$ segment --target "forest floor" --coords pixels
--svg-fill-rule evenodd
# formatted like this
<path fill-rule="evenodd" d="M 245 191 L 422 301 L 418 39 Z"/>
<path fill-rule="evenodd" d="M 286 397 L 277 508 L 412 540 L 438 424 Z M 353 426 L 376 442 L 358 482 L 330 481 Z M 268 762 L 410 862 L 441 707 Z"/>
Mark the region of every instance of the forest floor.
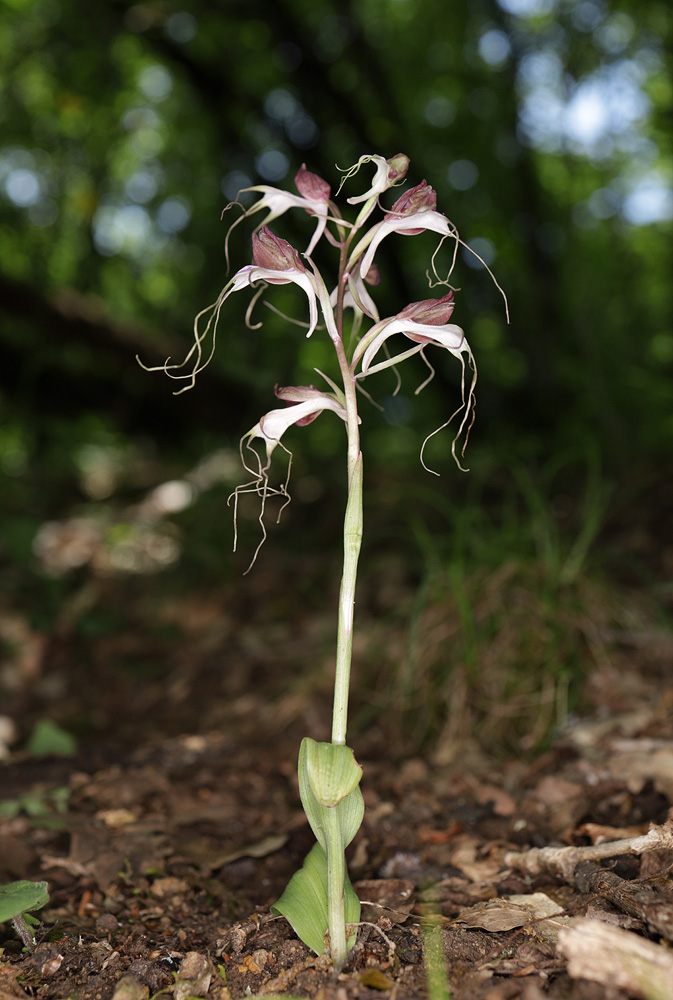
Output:
<path fill-rule="evenodd" d="M 161 993 L 218 1000 L 247 996 L 289 995 L 334 1000 L 438 998 L 450 995 L 457 1000 L 621 1000 L 628 997 L 673 998 L 673 687 L 671 634 L 658 628 L 610 637 L 583 676 L 582 714 L 569 718 L 542 752 L 487 754 L 471 737 L 412 754 L 390 725 L 361 727 L 351 740 L 364 771 L 365 820 L 348 852 L 351 878 L 364 906 L 357 944 L 340 973 L 300 943 L 286 922 L 268 911 L 311 846 L 312 838 L 297 796 L 296 761 L 300 738 L 329 739 L 329 651 L 333 622 L 269 597 L 279 586 L 262 572 L 219 592 L 149 595 L 142 578 L 83 579 L 48 635 L 4 613 L 5 632 L 15 629 L 13 673 L 5 669 L 7 717 L 19 719 L 24 737 L 34 721 L 47 716 L 79 737 L 74 756 L 35 756 L 19 741 L 0 765 L 0 880 L 45 879 L 51 892 L 33 954 L 26 952 L 8 924 L 0 930 L 0 1000 L 143 1000 Z M 286 682 L 297 662 L 314 666 L 299 681 Z M 97 614 L 114 618 L 97 629 L 81 626 Z"/>

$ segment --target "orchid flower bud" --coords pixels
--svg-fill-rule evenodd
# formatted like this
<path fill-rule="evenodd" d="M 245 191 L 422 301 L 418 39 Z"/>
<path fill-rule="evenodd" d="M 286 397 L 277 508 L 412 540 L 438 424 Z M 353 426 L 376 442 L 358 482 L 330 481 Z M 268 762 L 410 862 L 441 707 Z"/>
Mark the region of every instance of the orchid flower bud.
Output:
<path fill-rule="evenodd" d="M 437 199 L 434 189 L 424 181 L 403 193 L 397 200 L 389 211 L 385 213 L 384 221 L 413 215 L 420 212 L 436 210 Z M 404 235 L 416 235 L 423 231 L 422 229 L 407 229 Z"/>
<path fill-rule="evenodd" d="M 309 201 L 328 202 L 330 198 L 331 186 L 318 175 L 306 169 L 306 165 L 302 164 L 294 179 L 296 187 L 301 195 Z"/>
<path fill-rule="evenodd" d="M 409 319 L 419 324 L 435 326 L 445 325 L 449 320 L 454 310 L 454 294 L 451 290 L 439 299 L 428 299 L 410 304 L 403 308 L 397 315 L 397 319 Z"/>
<path fill-rule="evenodd" d="M 384 214 L 386 218 L 393 216 L 407 216 L 421 211 L 436 210 L 437 197 L 434 190 L 424 179 L 419 184 L 403 193 L 397 200 L 389 211 Z"/>
<path fill-rule="evenodd" d="M 391 185 L 397 183 L 405 177 L 410 164 L 410 159 L 404 154 L 399 153 L 390 158 L 386 161 L 388 165 L 388 179 Z"/>
<path fill-rule="evenodd" d="M 305 272 L 306 270 L 300 258 L 299 252 L 287 241 L 275 235 L 267 226 L 263 226 L 259 231 L 252 235 L 252 251 L 253 261 L 256 266 L 272 270 L 283 271 L 294 270 Z"/>

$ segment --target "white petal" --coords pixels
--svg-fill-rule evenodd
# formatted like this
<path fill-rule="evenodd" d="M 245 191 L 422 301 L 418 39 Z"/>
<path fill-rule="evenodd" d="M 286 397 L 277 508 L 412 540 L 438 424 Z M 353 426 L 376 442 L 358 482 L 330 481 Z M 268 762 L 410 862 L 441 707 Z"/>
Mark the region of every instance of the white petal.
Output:
<path fill-rule="evenodd" d="M 285 431 L 292 425 L 304 418 L 321 410 L 331 409 L 346 421 L 346 411 L 334 398 L 325 395 L 286 407 L 271 410 L 261 418 L 258 424 L 244 436 L 250 438 L 260 437 L 266 441 L 267 460 L 271 458 L 272 453 Z"/>
<path fill-rule="evenodd" d="M 408 216 L 386 220 L 380 224 L 360 264 L 360 274 L 367 274 L 372 263 L 377 248 L 383 238 L 390 233 L 417 229 L 434 231 L 443 235 L 454 235 L 454 231 L 446 217 L 435 211 L 424 211 Z"/>
<path fill-rule="evenodd" d="M 259 281 L 265 281 L 274 285 L 294 283 L 301 287 L 307 296 L 309 303 L 309 316 L 310 322 L 307 337 L 312 334 L 318 324 L 318 312 L 316 291 L 313 280 L 309 273 L 295 269 L 279 270 L 266 268 L 254 265 L 246 265 L 233 276 L 231 283 L 231 291 L 235 291 Z"/>
<path fill-rule="evenodd" d="M 265 217 L 263 224 L 266 225 L 292 208 L 300 208 L 316 216 L 318 220 L 316 228 L 306 251 L 306 255 L 310 255 L 324 232 L 328 216 L 329 206 L 327 202 L 310 199 L 268 186 L 259 186 L 243 189 L 247 191 L 259 191 L 264 192 L 263 197 L 247 211 L 247 216 L 267 207 L 270 213 Z"/>
<path fill-rule="evenodd" d="M 361 367 L 362 374 L 366 373 L 374 357 L 387 338 L 397 333 L 411 333 L 422 337 L 426 340 L 437 344 L 458 355 L 463 351 L 470 351 L 462 329 L 454 324 L 446 324 L 442 326 L 433 326 L 402 319 L 395 319 L 384 326 L 367 348 L 363 355 Z"/>
<path fill-rule="evenodd" d="M 365 201 L 387 190 L 388 186 L 388 178 L 389 166 L 386 160 L 382 156 L 376 155 L 362 156 L 356 166 L 368 162 L 372 162 L 376 163 L 376 172 L 370 189 L 360 196 L 352 197 L 347 199 L 348 204 L 354 205 Z"/>

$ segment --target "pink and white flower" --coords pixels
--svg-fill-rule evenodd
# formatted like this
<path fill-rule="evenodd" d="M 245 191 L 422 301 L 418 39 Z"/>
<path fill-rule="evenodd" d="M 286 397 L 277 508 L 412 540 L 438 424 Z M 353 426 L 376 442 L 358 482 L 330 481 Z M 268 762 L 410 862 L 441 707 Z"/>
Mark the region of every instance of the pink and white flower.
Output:
<path fill-rule="evenodd" d="M 265 442 L 267 460 L 261 471 L 268 470 L 273 452 L 287 429 L 292 425 L 303 426 L 317 418 L 322 411 L 330 409 L 345 421 L 347 420 L 345 405 L 335 394 L 318 390 L 315 386 L 279 387 L 275 386 L 275 395 L 289 404 L 285 407 L 272 410 L 265 414 L 253 428 L 245 434 L 242 440 L 248 443 L 258 437 Z"/>
<path fill-rule="evenodd" d="M 263 196 L 248 209 L 241 218 L 246 218 L 261 210 L 268 209 L 268 213 L 261 224 L 262 228 L 292 208 L 300 208 L 317 218 L 317 225 L 305 254 L 310 255 L 323 234 L 330 215 L 330 198 L 331 190 L 329 184 L 317 175 L 307 170 L 303 163 L 295 178 L 295 183 L 299 192 L 298 195 L 267 185 L 260 185 L 243 189 L 239 194 L 245 191 L 261 192 Z M 238 219 L 232 229 L 242 220 Z"/>
<path fill-rule="evenodd" d="M 413 214 L 397 216 L 390 216 L 371 228 L 351 253 L 348 264 L 349 268 L 355 265 L 358 258 L 362 257 L 360 267 L 366 273 L 372 266 L 375 254 L 382 240 L 388 235 L 395 232 L 408 235 L 416 235 L 427 230 L 436 232 L 443 236 L 458 239 L 457 230 L 445 215 L 433 210 L 426 209 Z"/>
<path fill-rule="evenodd" d="M 348 203 L 352 205 L 363 203 L 376 198 L 382 193 L 401 181 L 406 175 L 410 162 L 408 157 L 403 154 L 397 154 L 386 161 L 381 155 L 363 155 L 355 165 L 346 172 L 342 182 L 356 173 L 362 164 L 372 162 L 377 166 L 371 187 L 361 195 L 347 199 Z"/>
<path fill-rule="evenodd" d="M 370 328 L 357 346 L 353 356 L 354 364 L 360 363 L 359 378 L 390 367 L 422 351 L 426 346 L 434 344 L 443 347 L 458 358 L 464 353 L 471 357 L 471 350 L 462 329 L 449 321 L 454 309 L 453 292 L 449 292 L 441 298 L 425 300 L 409 304 L 395 316 L 380 321 Z M 400 332 L 416 345 L 373 366 L 374 359 L 388 339 Z"/>

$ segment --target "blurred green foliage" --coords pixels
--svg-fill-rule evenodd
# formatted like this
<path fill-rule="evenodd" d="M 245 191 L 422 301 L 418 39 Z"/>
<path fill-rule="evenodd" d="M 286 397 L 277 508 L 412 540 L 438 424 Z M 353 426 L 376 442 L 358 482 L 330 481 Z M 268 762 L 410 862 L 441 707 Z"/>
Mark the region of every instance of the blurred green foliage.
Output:
<path fill-rule="evenodd" d="M 426 177 L 466 241 L 487 259 L 507 293 L 512 325 L 506 326 L 502 300 L 487 274 L 467 253 L 458 254 L 456 319 L 466 330 L 479 364 L 479 411 L 473 439 L 477 465 L 543 464 L 559 449 L 599 455 L 609 475 L 628 479 L 634 466 L 656 471 L 673 440 L 670 381 L 673 356 L 671 136 L 673 16 L 667 0 L 457 0 L 448 8 L 444 0 L 146 0 L 2 0 L 0 17 L 0 465 L 8 514 L 18 519 L 29 505 L 37 520 L 57 514 L 77 482 L 80 499 L 92 499 L 82 485 L 81 465 L 87 448 L 108 450 L 122 468 L 114 486 L 131 497 L 152 484 L 158 455 L 182 469 L 222 443 L 231 447 L 271 404 L 273 383 L 311 381 L 311 369 L 331 364 L 318 334 L 310 342 L 269 312 L 261 334 L 242 325 L 245 303 L 228 303 L 215 359 L 193 394 L 173 400 L 169 380 L 139 370 L 134 354 L 152 362 L 189 348 L 193 315 L 215 298 L 225 281 L 224 236 L 233 215 L 218 216 L 240 189 L 259 182 L 287 187 L 302 161 L 337 186 L 340 171 L 368 151 L 411 156 L 410 183 Z M 416 466 L 420 441 L 454 409 L 456 374 L 450 360 L 439 357 L 436 380 L 417 398 L 409 374 L 397 399 L 389 371 L 378 377 L 384 412 L 366 412 L 365 442 L 379 468 Z M 383 316 L 428 293 L 425 274 L 434 239 L 386 240 L 379 303 Z M 341 427 L 326 417 L 300 433 L 303 472 L 330 470 L 341 444 Z M 312 220 L 288 214 L 277 229 L 298 244 L 306 240 Z M 249 227 L 240 226 L 231 243 L 234 267 L 249 262 Z M 429 464 L 450 472 L 447 433 L 429 447 Z M 274 301 L 291 312 L 298 301 L 290 293 Z M 13 547 L 24 545 L 20 523 Z"/>

